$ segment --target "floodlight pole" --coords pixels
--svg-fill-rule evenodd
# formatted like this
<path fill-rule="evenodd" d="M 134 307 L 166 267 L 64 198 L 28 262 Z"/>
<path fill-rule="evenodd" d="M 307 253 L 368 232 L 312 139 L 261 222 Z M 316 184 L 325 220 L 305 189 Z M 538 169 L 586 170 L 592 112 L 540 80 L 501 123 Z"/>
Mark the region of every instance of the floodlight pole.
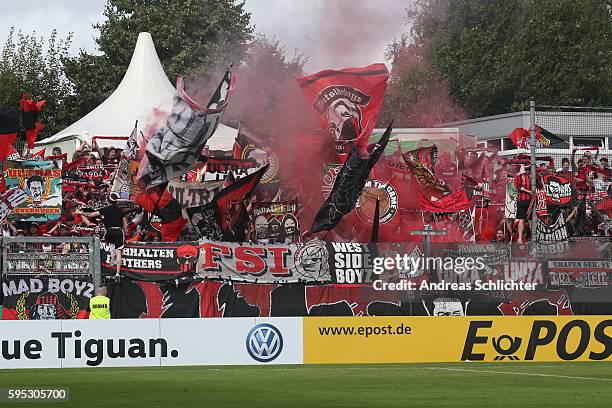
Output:
<path fill-rule="evenodd" d="M 536 182 L 536 134 L 535 111 L 535 101 L 531 100 L 530 103 L 530 139 L 531 147 L 530 145 L 531 155 L 531 175 L 530 179 L 531 183 L 532 199 L 533 203 L 531 211 L 532 211 L 531 218 L 531 240 L 536 241 L 537 223 L 537 214 L 536 209 L 537 205 Z"/>
<path fill-rule="evenodd" d="M 431 236 L 436 236 L 447 235 L 447 229 L 438 230 L 434 230 L 430 224 L 425 224 L 422 230 L 414 230 L 409 233 L 412 235 L 423 235 L 423 241 L 425 260 L 424 271 L 428 273 L 432 282 L 437 282 L 437 276 L 432 273 L 429 273 L 427 260 L 430 256 L 431 248 Z"/>

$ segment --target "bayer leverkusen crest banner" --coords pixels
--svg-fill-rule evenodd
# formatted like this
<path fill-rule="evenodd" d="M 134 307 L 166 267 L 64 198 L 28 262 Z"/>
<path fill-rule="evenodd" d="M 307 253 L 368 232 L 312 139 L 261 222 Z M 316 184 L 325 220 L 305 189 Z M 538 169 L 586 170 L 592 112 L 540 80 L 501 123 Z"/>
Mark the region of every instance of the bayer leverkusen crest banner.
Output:
<path fill-rule="evenodd" d="M 25 279 L 14 277 L 3 280 L 2 285 L 3 304 L 2 315 L 2 320 L 44 320 L 67 319 L 88 318 L 87 308 L 90 299 L 94 294 L 94 286 L 92 277 L 59 277 L 37 276 L 33 277 Z"/>
<path fill-rule="evenodd" d="M 373 64 L 363 68 L 349 68 L 341 70 L 327 70 L 297 79 L 307 98 L 319 116 L 323 126 L 337 142 L 347 142 L 354 141 L 361 137 L 368 138 L 374 127 L 380 113 L 389 74 L 385 64 Z"/>
<path fill-rule="evenodd" d="M 27 198 L 13 209 L 8 218 L 12 221 L 39 221 L 56 220 L 60 218 L 62 206 L 62 176 L 61 161 L 42 161 L 7 161 L 6 182 L 7 189 L 16 188 L 21 189 L 27 193 Z"/>

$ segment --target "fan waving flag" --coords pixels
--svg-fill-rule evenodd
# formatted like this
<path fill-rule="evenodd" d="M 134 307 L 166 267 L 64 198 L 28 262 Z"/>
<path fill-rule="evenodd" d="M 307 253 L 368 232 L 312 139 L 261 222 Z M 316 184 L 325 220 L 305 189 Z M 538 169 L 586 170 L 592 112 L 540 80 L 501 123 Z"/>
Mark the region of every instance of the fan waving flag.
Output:
<path fill-rule="evenodd" d="M 177 200 L 172 196 L 164 186 L 159 186 L 146 191 L 142 191 L 135 197 L 134 201 L 144 209 L 150 213 L 159 217 L 161 221 L 161 230 L 162 240 L 168 242 L 173 242 L 177 240 L 184 227 L 186 222 L 182 215 L 181 207 Z"/>
<path fill-rule="evenodd" d="M 343 216 L 347 214 L 353 209 L 368 178 L 371 170 L 378 160 L 385 148 L 389 140 L 392 129 L 390 124 L 377 144 L 373 146 L 372 152 L 367 158 L 363 158 L 354 146 L 347 159 L 336 178 L 330 194 L 318 212 L 309 231 L 310 233 L 314 233 L 324 230 L 331 230 L 338 224 Z"/>
<path fill-rule="evenodd" d="M 215 131 L 233 90 L 235 78 L 228 69 L 208 104 L 205 108 L 199 105 L 185 93 L 182 77 L 178 76 L 173 108 L 168 118 L 165 126 L 159 129 L 153 134 L 146 147 L 146 154 L 143 158 L 139 170 L 138 177 L 146 187 L 154 187 L 168 182 L 184 174 L 194 166 L 200 155 L 201 150 Z"/>
<path fill-rule="evenodd" d="M 436 193 L 441 194 L 450 193 L 450 190 L 448 186 L 445 182 L 436 177 L 432 171 L 433 166 L 436 165 L 438 149 L 435 145 L 428 147 L 424 147 L 409 151 L 402 156 L 408 167 L 422 188 L 426 190 L 430 190 Z"/>
<path fill-rule="evenodd" d="M 14 149 L 13 145 L 17 135 L 18 121 L 17 111 L 13 108 L 9 108 L 7 109 L 0 109 L 0 160 L 4 160 L 11 154 Z"/>
<path fill-rule="evenodd" d="M 548 148 L 552 147 L 559 148 L 569 148 L 569 144 L 568 141 L 539 126 L 536 125 L 535 143 L 537 148 Z M 519 148 L 529 149 L 531 145 L 531 134 L 527 129 L 521 128 L 516 128 L 510 133 L 509 137 L 513 144 Z"/>
<path fill-rule="evenodd" d="M 260 180 L 268 169 L 268 164 L 257 171 L 240 179 L 229 186 L 220 191 L 212 201 L 204 206 L 190 207 L 186 209 L 188 218 L 196 234 L 201 238 L 206 238 L 214 240 L 223 240 L 235 234 L 233 231 L 235 222 L 240 222 L 242 209 L 240 204 L 250 197 Z"/>
<path fill-rule="evenodd" d="M 116 168 L 110 195 L 117 199 L 129 199 L 129 195 L 131 186 L 130 169 L 130 161 L 135 160 L 138 152 L 138 144 L 137 140 L 138 128 L 138 121 L 136 121 L 135 126 L 127 141 L 119 162 Z"/>
<path fill-rule="evenodd" d="M 45 126 L 38 122 L 38 117 L 42 108 L 46 101 L 44 100 L 36 101 L 28 98 L 28 95 L 24 93 L 23 97 L 20 101 L 20 105 L 22 110 L 22 118 L 25 131 L 28 148 L 33 150 L 34 146 L 34 143 L 38 134 Z"/>
<path fill-rule="evenodd" d="M 361 68 L 348 68 L 340 70 L 326 70 L 296 79 L 298 83 L 321 120 L 322 125 L 338 143 L 353 142 L 359 146 L 365 147 L 368 138 L 372 132 L 381 110 L 389 73 L 385 65 L 380 63 Z"/>

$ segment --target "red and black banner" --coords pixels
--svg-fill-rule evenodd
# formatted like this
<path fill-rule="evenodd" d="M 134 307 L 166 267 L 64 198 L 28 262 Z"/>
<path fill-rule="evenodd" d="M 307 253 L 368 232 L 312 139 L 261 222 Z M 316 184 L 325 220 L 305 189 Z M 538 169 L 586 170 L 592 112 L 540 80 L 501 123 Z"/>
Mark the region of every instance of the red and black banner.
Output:
<path fill-rule="evenodd" d="M 339 223 L 342 217 L 352 211 L 356 204 L 369 176 L 370 172 L 383 152 L 388 142 L 392 129 L 390 125 L 384 133 L 377 144 L 372 147 L 370 156 L 364 159 L 354 146 L 349 156 L 334 181 L 332 191 L 319 210 L 310 229 L 310 233 L 315 233 L 324 230 L 331 230 Z"/>
<path fill-rule="evenodd" d="M 26 278 L 8 277 L 2 281 L 2 293 L 3 297 L 2 320 L 44 320 L 67 319 L 83 319 L 88 317 L 88 308 L 90 298 L 95 295 L 93 282 L 92 278 L 83 276 L 75 277 L 39 277 Z"/>
<path fill-rule="evenodd" d="M 166 188 L 166 186 L 157 186 L 145 191 L 141 191 L 134 199 L 135 202 L 148 212 L 160 218 L 161 224 L 161 230 L 162 240 L 166 242 L 173 242 L 177 240 L 187 221 L 182 216 L 181 207 L 179 203 Z"/>
<path fill-rule="evenodd" d="M 203 206 L 186 208 L 187 215 L 196 234 L 201 238 L 206 238 L 214 240 L 223 240 L 233 233 L 233 225 L 237 221 L 242 210 L 241 203 L 249 197 L 269 167 L 265 166 L 256 172 L 240 179 L 218 193 L 216 197 L 209 203 Z"/>
<path fill-rule="evenodd" d="M 46 101 L 44 100 L 36 101 L 28 98 L 28 95 L 24 93 L 23 97 L 20 101 L 20 105 L 22 110 L 22 119 L 25 130 L 26 138 L 29 150 L 34 148 L 34 143 L 38 134 L 44 127 L 38 120 L 40 112 Z"/>
<path fill-rule="evenodd" d="M 578 297 L 578 291 L 570 295 L 566 290 L 513 292 L 506 296 L 494 297 L 486 295 L 451 293 L 441 293 L 418 299 L 410 299 L 398 291 L 376 291 L 371 286 L 358 288 L 329 285 L 314 286 L 300 283 L 278 285 L 223 282 L 206 280 L 162 283 L 147 282 L 124 279 L 119 284 L 111 286 L 111 312 L 113 318 L 179 318 L 312 316 L 426 316 L 459 315 L 484 316 L 493 315 L 570 315 L 576 313 L 574 306 L 582 314 L 599 314 L 603 307 L 609 308 L 610 304 L 587 304 L 571 301 L 571 296 Z"/>
<path fill-rule="evenodd" d="M 435 201 L 427 198 L 421 194 L 421 206 L 423 210 L 435 213 L 453 213 L 468 209 L 468 199 L 465 190 L 461 190 L 443 197 Z"/>
<path fill-rule="evenodd" d="M 546 200 L 548 204 L 557 205 L 571 205 L 575 203 L 576 195 L 575 186 L 566 178 L 560 175 L 545 175 L 543 178 L 543 188 L 546 195 Z"/>
<path fill-rule="evenodd" d="M 350 68 L 339 70 L 326 70 L 296 79 L 299 85 L 321 120 L 321 124 L 338 143 L 355 142 L 360 145 L 364 145 L 373 130 L 381 110 L 389 73 L 384 64 L 374 64 L 361 68 Z"/>
<path fill-rule="evenodd" d="M 134 279 L 150 281 L 171 280 L 186 274 L 195 274 L 199 251 L 199 242 L 155 243 L 136 242 L 134 243 L 126 244 L 122 251 L 122 265 L 120 274 Z M 107 243 L 101 241 L 101 269 L 103 275 L 114 275 L 116 271 L 115 256 L 114 248 L 110 248 Z"/>

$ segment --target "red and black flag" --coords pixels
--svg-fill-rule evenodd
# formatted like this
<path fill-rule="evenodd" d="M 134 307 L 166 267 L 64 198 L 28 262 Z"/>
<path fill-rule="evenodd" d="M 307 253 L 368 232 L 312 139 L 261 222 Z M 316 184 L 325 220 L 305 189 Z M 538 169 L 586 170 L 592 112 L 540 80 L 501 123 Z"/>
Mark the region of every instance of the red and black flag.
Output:
<path fill-rule="evenodd" d="M 569 145 L 568 141 L 537 125 L 536 124 L 535 143 L 537 148 L 569 148 Z M 526 149 L 530 148 L 531 144 L 531 135 L 529 130 L 522 128 L 516 128 L 510 133 L 509 137 L 515 146 Z"/>
<path fill-rule="evenodd" d="M 161 229 L 162 240 L 166 242 L 173 242 L 177 240 L 184 227 L 186 222 L 182 215 L 180 204 L 178 202 L 166 188 L 166 186 L 158 186 L 146 191 L 142 191 L 135 198 L 135 202 L 148 212 L 159 217 L 161 221 Z"/>
<path fill-rule="evenodd" d="M 569 141 L 547 130 L 540 126 L 536 125 L 536 140 L 548 140 L 548 148 L 569 148 Z"/>
<path fill-rule="evenodd" d="M 187 215 L 196 234 L 201 238 L 206 238 L 214 240 L 220 240 L 235 239 L 235 235 L 233 231 L 237 222 L 240 223 L 244 216 L 241 204 L 251 196 L 253 191 L 268 168 L 267 165 L 257 171 L 240 179 L 229 186 L 220 191 L 212 201 L 204 206 L 190 207 L 186 209 Z"/>
<path fill-rule="evenodd" d="M 461 190 L 436 200 L 429 199 L 425 196 L 421 194 L 420 197 L 422 210 L 435 213 L 454 213 L 469 209 L 468 208 L 468 199 L 465 190 Z"/>
<path fill-rule="evenodd" d="M 44 100 L 36 101 L 28 98 L 28 95 L 24 93 L 23 97 L 20 101 L 20 105 L 22 110 L 22 120 L 25 131 L 26 138 L 29 150 L 34 148 L 34 143 L 38 134 L 45 126 L 38 121 L 38 119 L 40 112 L 46 101 Z"/>
<path fill-rule="evenodd" d="M 422 147 L 408 152 L 402 155 L 403 158 L 412 174 L 423 189 L 431 191 L 440 194 L 450 193 L 450 189 L 446 183 L 435 176 L 432 170 L 434 165 L 436 164 L 438 152 L 437 146 L 433 145 L 428 147 Z"/>
<path fill-rule="evenodd" d="M 314 233 L 324 230 L 331 230 L 339 223 L 342 217 L 350 212 L 355 206 L 369 176 L 370 172 L 378 160 L 385 148 L 389 140 L 392 129 L 390 124 L 379 141 L 379 142 L 368 147 L 368 151 L 371 151 L 368 157 L 363 157 L 358 151 L 356 147 L 353 147 L 346 161 L 337 176 L 330 194 L 318 212 L 309 231 L 310 233 Z"/>
<path fill-rule="evenodd" d="M 0 160 L 6 159 L 14 149 L 13 145 L 17 136 L 18 126 L 18 119 L 17 110 L 13 108 L 6 108 L 4 109 L 0 109 Z"/>
<path fill-rule="evenodd" d="M 412 161 L 423 165 L 429 169 L 433 169 L 437 161 L 438 153 L 438 149 L 436 145 L 431 145 L 433 146 L 422 147 L 409 151 L 404 155 Z"/>
<path fill-rule="evenodd" d="M 340 70 L 326 70 L 296 79 L 298 83 L 321 120 L 322 125 L 339 145 L 350 142 L 357 144 L 359 151 L 364 149 L 381 111 L 389 73 L 385 65 L 380 63 L 361 68 L 348 68 Z"/>

